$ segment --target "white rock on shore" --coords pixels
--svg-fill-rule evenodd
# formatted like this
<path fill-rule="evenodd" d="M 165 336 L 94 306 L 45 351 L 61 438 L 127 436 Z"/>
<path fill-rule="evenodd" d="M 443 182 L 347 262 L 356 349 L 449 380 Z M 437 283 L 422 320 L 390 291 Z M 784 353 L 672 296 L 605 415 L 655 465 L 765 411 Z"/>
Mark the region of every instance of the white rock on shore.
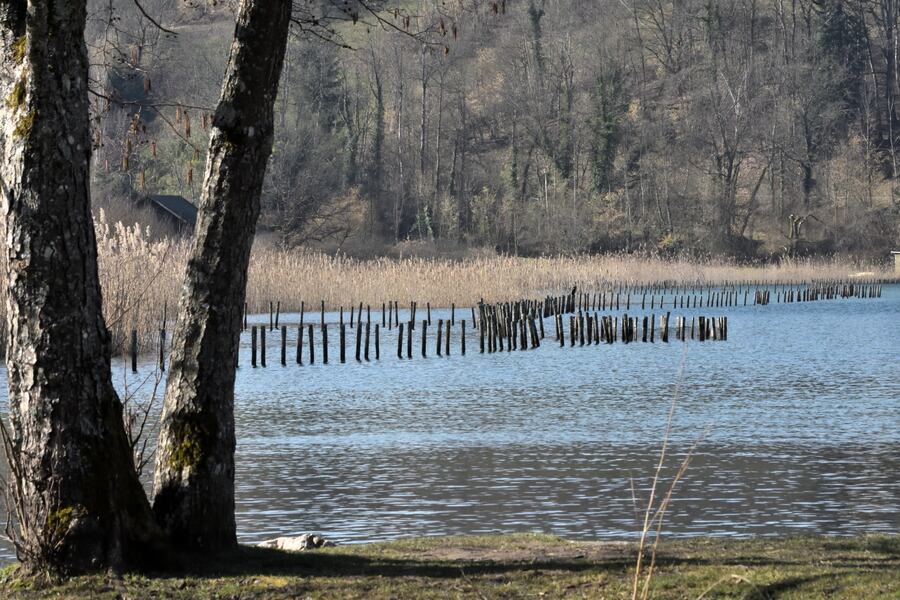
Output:
<path fill-rule="evenodd" d="M 270 540 L 263 541 L 257 545 L 260 547 L 277 549 L 287 551 L 303 551 L 317 548 L 335 546 L 335 543 L 316 534 L 311 534 L 307 533 L 296 537 L 280 537 Z"/>

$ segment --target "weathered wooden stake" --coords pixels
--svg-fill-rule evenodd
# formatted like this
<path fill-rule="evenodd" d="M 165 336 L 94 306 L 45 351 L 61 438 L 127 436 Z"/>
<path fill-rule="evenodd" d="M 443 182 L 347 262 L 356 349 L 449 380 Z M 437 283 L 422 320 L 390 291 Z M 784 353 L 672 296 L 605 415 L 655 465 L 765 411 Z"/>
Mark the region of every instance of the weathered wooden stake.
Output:
<path fill-rule="evenodd" d="M 461 355 L 465 357 L 466 349 L 465 342 L 466 324 L 466 320 L 463 319 L 461 322 Z"/>
<path fill-rule="evenodd" d="M 407 358 L 410 359 L 412 358 L 412 342 L 413 332 L 412 321 L 410 321 L 407 326 Z"/>
<path fill-rule="evenodd" d="M 257 366 L 257 326 L 251 326 L 251 366 L 256 369 Z"/>
<path fill-rule="evenodd" d="M 161 372 L 165 372 L 166 368 L 165 361 L 166 335 L 166 331 L 165 328 L 162 328 L 159 333 L 159 367 Z"/>
<path fill-rule="evenodd" d="M 364 359 L 368 362 L 369 360 L 370 335 L 371 321 L 367 321 L 365 331 Z"/>
<path fill-rule="evenodd" d="M 136 329 L 131 329 L 131 347 L 130 351 L 131 357 L 131 364 L 132 372 L 135 373 L 137 372 L 137 356 L 138 352 L 137 333 Z"/>
<path fill-rule="evenodd" d="M 427 355 L 426 345 L 427 343 L 427 329 L 428 323 L 427 319 L 422 321 L 422 327 L 421 350 L 422 356 L 424 359 Z"/>
<path fill-rule="evenodd" d="M 262 367 L 266 367 L 266 331 L 265 327 L 260 327 L 260 363 Z"/>

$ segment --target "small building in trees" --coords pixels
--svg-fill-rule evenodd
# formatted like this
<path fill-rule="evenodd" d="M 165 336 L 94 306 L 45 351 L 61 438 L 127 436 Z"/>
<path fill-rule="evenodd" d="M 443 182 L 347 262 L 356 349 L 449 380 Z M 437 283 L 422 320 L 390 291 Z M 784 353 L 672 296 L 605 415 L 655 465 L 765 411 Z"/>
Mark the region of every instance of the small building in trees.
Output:
<path fill-rule="evenodd" d="M 169 223 L 181 233 L 191 234 L 196 224 L 198 210 L 196 206 L 180 195 L 149 195 L 144 200 L 145 204 L 151 208 L 161 220 Z"/>
<path fill-rule="evenodd" d="M 891 252 L 894 259 L 894 270 L 896 274 L 900 274 L 900 250 L 896 250 Z"/>

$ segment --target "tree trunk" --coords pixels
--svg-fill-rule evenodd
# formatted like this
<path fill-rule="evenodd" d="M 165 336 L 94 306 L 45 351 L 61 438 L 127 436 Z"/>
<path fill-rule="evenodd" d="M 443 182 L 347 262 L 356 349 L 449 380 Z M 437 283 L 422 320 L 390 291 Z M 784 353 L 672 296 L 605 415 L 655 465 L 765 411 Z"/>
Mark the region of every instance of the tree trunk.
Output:
<path fill-rule="evenodd" d="M 243 0 L 238 12 L 233 43 L 220 99 L 213 120 L 198 220 L 179 307 L 159 437 L 154 484 L 154 511 L 161 525 L 175 542 L 196 549 L 214 549 L 236 545 L 234 506 L 234 389 L 236 356 L 239 345 L 241 310 L 244 301 L 249 257 L 259 211 L 263 179 L 273 140 L 273 109 L 287 41 L 291 4 L 288 0 Z"/>
<path fill-rule="evenodd" d="M 102 314 L 95 234 L 90 210 L 89 171 L 91 148 L 88 103 L 88 59 L 84 37 L 86 1 L 48 2 L 17 0 L 0 3 L 0 111 L 2 159 L 0 167 L 6 233 L 8 342 L 7 359 L 11 433 L 7 443 L 18 528 L 20 557 L 28 566 L 70 573 L 110 567 L 136 566 L 161 555 L 162 538 L 135 470 L 131 448 L 124 429 L 121 403 L 111 383 L 109 335 Z"/>

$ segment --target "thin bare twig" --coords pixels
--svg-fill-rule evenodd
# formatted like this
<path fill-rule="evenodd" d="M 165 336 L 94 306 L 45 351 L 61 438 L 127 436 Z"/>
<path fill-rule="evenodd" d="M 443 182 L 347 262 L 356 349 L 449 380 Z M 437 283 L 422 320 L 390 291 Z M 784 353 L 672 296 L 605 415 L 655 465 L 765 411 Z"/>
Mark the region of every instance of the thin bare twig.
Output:
<path fill-rule="evenodd" d="M 148 13 L 141 4 L 139 0 L 133 0 L 135 5 L 141 14 L 152 24 L 161 31 L 175 36 L 179 35 L 176 32 L 161 25 L 158 21 L 148 14 Z"/>

